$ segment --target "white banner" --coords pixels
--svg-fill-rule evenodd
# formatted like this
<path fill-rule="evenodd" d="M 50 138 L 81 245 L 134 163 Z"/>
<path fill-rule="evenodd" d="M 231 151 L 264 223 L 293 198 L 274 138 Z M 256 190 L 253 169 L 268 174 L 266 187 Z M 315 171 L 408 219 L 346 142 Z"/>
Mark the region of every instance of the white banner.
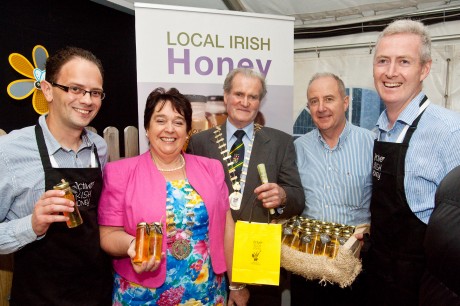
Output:
<path fill-rule="evenodd" d="M 237 12 L 135 3 L 138 98 L 139 130 L 140 153 L 146 151 L 148 146 L 143 127 L 143 116 L 146 100 L 150 92 L 158 87 L 170 88 L 175 86 L 182 94 L 208 96 L 224 95 L 222 87 L 225 77 L 230 70 L 240 67 L 250 67 L 266 75 L 268 93 L 261 106 L 261 112 L 265 120 L 265 125 L 292 133 L 293 119 L 293 40 L 294 18 L 279 16 L 243 13 Z"/>

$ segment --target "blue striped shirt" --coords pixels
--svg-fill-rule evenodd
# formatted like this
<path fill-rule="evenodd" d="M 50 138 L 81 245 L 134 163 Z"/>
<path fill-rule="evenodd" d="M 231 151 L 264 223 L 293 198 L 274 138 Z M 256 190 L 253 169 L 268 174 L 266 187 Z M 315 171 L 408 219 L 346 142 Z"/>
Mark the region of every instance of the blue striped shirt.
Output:
<path fill-rule="evenodd" d="M 35 136 L 34 125 L 18 130 L 16 130 L 5 136 L 0 136 L 0 254 L 12 253 L 27 244 L 38 239 L 32 228 L 31 215 L 35 204 L 45 191 L 44 173 Z M 90 167 L 92 146 L 96 145 L 101 165 L 105 165 L 107 158 L 107 146 L 103 138 L 92 132 L 88 131 L 82 137 L 82 143 L 77 152 L 63 148 L 51 134 L 46 124 L 45 115 L 39 117 L 39 124 L 43 130 L 45 141 L 49 154 L 53 155 L 59 167 L 78 168 Z"/>
<path fill-rule="evenodd" d="M 347 123 L 339 138 L 338 144 L 333 148 L 329 147 L 317 129 L 306 134 L 296 140 L 295 145 L 297 156 L 297 163 L 306 199 L 305 208 L 302 215 L 306 217 L 331 222 L 354 225 L 370 222 L 370 213 L 369 208 L 372 189 L 372 167 L 373 145 L 375 134 L 369 130 L 355 126 L 348 122 Z"/>
<path fill-rule="evenodd" d="M 460 164 L 460 114 L 431 103 L 424 112 L 410 141 L 405 161 L 405 170 L 404 187 L 407 200 L 411 209 L 420 220 L 427 224 L 434 207 L 434 198 L 437 187 L 446 174 Z M 395 142 L 406 124 L 412 124 L 418 115 L 419 105 L 425 95 L 421 91 L 399 115 L 393 127 L 389 128 L 389 121 L 385 110 L 380 116 L 377 122 L 377 126 L 380 132 L 379 141 Z"/>

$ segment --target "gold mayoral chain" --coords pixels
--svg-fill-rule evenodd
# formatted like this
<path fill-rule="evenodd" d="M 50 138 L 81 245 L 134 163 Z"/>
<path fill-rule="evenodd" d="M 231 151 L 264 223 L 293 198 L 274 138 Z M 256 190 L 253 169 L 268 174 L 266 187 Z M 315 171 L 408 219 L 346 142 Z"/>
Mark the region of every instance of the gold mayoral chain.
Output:
<path fill-rule="evenodd" d="M 215 126 L 214 136 L 219 149 L 223 159 L 227 164 L 227 170 L 230 176 L 231 181 L 232 185 L 233 191 L 229 196 L 230 207 L 234 210 L 239 210 L 241 205 L 242 199 L 241 186 L 245 183 L 246 177 L 254 140 L 256 132 L 257 132 L 263 127 L 258 124 L 254 124 L 254 131 L 250 142 L 247 147 L 245 154 L 241 173 L 239 182 L 235 173 L 235 169 L 232 167 L 234 163 L 229 152 L 227 148 L 227 144 L 222 135 L 221 126 Z"/>
<path fill-rule="evenodd" d="M 188 257 L 191 252 L 191 246 L 190 239 L 192 235 L 191 229 L 187 229 L 178 234 L 179 237 L 176 236 L 177 232 L 175 220 L 175 215 L 173 211 L 172 198 L 168 197 L 167 200 L 166 210 L 167 220 L 167 236 L 169 241 L 173 241 L 171 246 L 170 251 L 173 257 L 179 260 L 182 260 Z M 186 214 L 185 218 L 187 226 L 191 227 L 195 224 L 194 220 L 195 214 L 192 210 L 194 206 L 190 201 L 193 199 L 192 194 L 191 194 L 193 190 L 187 181 L 184 189 L 187 193 L 184 198 L 188 200 L 185 205 L 186 209 Z"/>

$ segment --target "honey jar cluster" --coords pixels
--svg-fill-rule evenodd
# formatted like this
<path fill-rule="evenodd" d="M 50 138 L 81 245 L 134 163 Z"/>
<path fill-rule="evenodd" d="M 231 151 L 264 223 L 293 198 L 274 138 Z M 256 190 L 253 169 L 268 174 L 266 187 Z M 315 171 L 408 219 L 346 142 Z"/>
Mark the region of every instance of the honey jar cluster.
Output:
<path fill-rule="evenodd" d="M 340 245 L 342 245 L 348 240 L 355 230 L 355 227 L 350 225 L 340 224 L 311 219 L 299 216 L 295 216 L 288 220 L 283 226 L 282 243 L 296 250 L 309 254 L 323 256 L 330 258 L 335 258 L 338 252 Z"/>
<path fill-rule="evenodd" d="M 162 226 L 161 222 L 154 222 L 150 224 L 142 222 L 137 224 L 135 244 L 135 248 L 136 254 L 133 260 L 134 264 L 140 264 L 144 261 L 148 261 L 151 257 L 155 257 L 157 261 L 161 259 L 163 233 L 162 232 Z"/>

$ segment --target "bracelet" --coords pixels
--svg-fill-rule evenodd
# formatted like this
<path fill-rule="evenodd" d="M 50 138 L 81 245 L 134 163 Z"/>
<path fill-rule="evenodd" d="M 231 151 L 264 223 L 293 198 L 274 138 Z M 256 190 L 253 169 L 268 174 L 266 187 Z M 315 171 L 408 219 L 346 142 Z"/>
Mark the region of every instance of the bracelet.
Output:
<path fill-rule="evenodd" d="M 246 286 L 246 284 L 241 284 L 237 285 L 229 285 L 229 290 L 234 291 L 238 291 L 244 289 Z"/>

